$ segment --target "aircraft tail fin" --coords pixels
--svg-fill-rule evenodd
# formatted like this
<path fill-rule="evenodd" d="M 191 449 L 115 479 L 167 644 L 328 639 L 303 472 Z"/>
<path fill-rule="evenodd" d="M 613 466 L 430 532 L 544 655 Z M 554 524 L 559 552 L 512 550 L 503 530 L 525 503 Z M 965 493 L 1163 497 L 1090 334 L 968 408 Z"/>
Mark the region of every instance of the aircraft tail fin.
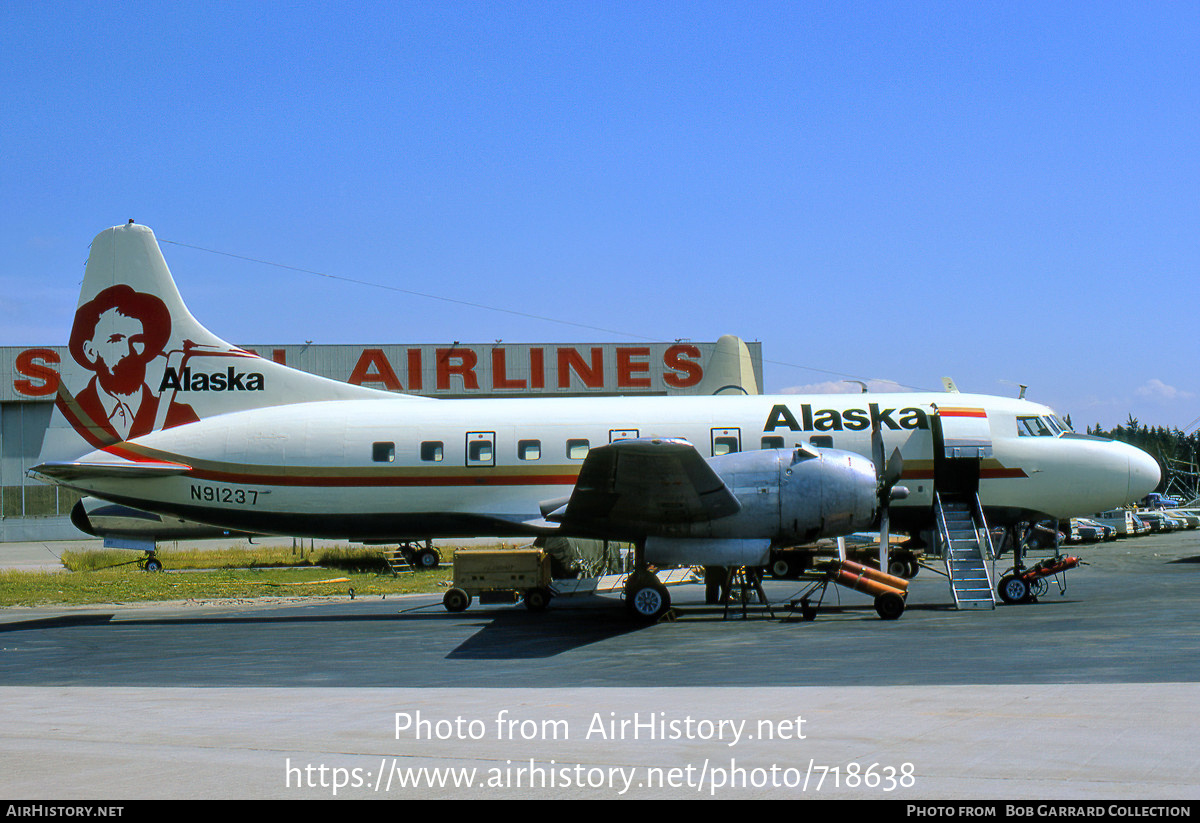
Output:
<path fill-rule="evenodd" d="M 761 393 L 755 375 L 752 359 L 749 350 L 744 341 L 734 335 L 721 335 L 708 364 L 704 378 L 694 391 L 695 394 L 743 394 L 756 395 Z"/>
<path fill-rule="evenodd" d="M 131 222 L 99 233 L 92 243 L 69 344 L 70 360 L 65 361 L 56 404 L 71 426 L 93 446 L 100 448 L 157 430 L 232 411 L 309 401 L 397 395 L 343 383 L 293 369 L 227 343 L 204 327 L 186 308 L 151 229 Z"/>

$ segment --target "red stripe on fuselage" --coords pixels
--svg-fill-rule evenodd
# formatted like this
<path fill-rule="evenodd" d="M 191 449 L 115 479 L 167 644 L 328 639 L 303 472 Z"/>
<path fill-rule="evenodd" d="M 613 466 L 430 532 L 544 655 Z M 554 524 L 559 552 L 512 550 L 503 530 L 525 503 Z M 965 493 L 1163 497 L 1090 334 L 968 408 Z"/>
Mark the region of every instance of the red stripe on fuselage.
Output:
<path fill-rule="evenodd" d="M 424 476 L 366 475 L 325 477 L 306 475 L 268 475 L 193 469 L 188 475 L 189 478 L 220 482 L 250 485 L 263 485 L 309 487 L 419 487 L 448 486 L 512 486 L 575 485 L 578 475 L 484 475 Z"/>

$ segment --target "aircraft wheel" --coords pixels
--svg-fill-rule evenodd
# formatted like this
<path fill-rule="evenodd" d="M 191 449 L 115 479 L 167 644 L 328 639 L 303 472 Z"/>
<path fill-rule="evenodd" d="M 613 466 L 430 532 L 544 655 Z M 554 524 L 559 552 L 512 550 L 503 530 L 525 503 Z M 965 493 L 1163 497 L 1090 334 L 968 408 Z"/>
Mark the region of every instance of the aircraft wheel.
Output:
<path fill-rule="evenodd" d="M 1006 575 L 998 582 L 997 591 L 1002 601 L 1008 604 L 1015 604 L 1025 602 L 1030 598 L 1030 588 L 1027 582 L 1017 575 Z"/>
<path fill-rule="evenodd" d="M 779 579 L 786 579 L 793 576 L 793 565 L 791 561 L 785 558 L 777 558 L 771 561 L 770 570 L 772 577 Z"/>
<path fill-rule="evenodd" d="M 897 577 L 909 578 L 910 566 L 908 562 L 901 558 L 890 558 L 888 565 L 888 573 Z"/>
<path fill-rule="evenodd" d="M 905 607 L 905 602 L 902 596 L 893 592 L 887 592 L 876 597 L 874 602 L 875 608 L 880 618 L 886 620 L 894 620 L 899 618 L 903 614 Z"/>
<path fill-rule="evenodd" d="M 817 613 L 817 608 L 811 604 L 807 597 L 801 599 L 800 604 L 802 620 L 809 622 L 815 620 Z"/>
<path fill-rule="evenodd" d="M 162 563 L 157 558 L 152 556 L 145 561 L 144 569 L 149 572 L 158 572 L 162 571 L 163 567 Z"/>
<path fill-rule="evenodd" d="M 911 559 L 906 562 L 908 569 L 905 576 L 909 579 L 915 578 L 919 573 L 921 566 L 915 559 Z"/>
<path fill-rule="evenodd" d="M 443 604 L 446 609 L 451 612 L 461 612 L 469 607 L 471 600 L 471 596 L 463 590 L 458 588 L 452 588 L 446 592 L 443 598 Z"/>
<path fill-rule="evenodd" d="M 547 588 L 535 588 L 526 591 L 523 596 L 525 605 L 528 610 L 537 612 L 544 611 L 547 607 L 553 594 Z"/>
<path fill-rule="evenodd" d="M 626 593 L 626 605 L 633 617 L 639 621 L 648 622 L 654 622 L 670 608 L 670 597 L 666 587 L 656 580 L 628 589 Z"/>
<path fill-rule="evenodd" d="M 440 563 L 440 557 L 434 549 L 428 548 L 418 551 L 415 555 L 415 564 L 418 569 L 423 570 L 431 570 L 437 568 Z"/>

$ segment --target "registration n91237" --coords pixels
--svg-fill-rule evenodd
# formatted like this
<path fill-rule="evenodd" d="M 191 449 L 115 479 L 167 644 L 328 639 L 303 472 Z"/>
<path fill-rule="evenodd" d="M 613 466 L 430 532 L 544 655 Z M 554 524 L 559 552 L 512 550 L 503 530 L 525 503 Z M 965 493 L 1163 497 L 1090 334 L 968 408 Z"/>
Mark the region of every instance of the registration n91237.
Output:
<path fill-rule="evenodd" d="M 257 505 L 260 494 L 266 494 L 258 490 L 235 487 L 215 486 L 204 484 L 190 484 L 190 499 L 213 503 L 220 503 L 240 505 Z"/>

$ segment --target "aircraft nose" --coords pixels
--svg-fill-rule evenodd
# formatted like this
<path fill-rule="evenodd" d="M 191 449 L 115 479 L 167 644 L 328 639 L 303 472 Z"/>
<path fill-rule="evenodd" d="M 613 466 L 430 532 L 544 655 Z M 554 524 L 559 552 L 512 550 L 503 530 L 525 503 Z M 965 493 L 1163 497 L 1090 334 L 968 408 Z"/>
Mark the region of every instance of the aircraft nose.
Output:
<path fill-rule="evenodd" d="M 1156 489 L 1161 479 L 1161 470 L 1156 460 L 1150 455 L 1144 451 L 1135 447 L 1129 446 L 1129 466 L 1128 499 L 1132 502 L 1139 500 Z"/>

